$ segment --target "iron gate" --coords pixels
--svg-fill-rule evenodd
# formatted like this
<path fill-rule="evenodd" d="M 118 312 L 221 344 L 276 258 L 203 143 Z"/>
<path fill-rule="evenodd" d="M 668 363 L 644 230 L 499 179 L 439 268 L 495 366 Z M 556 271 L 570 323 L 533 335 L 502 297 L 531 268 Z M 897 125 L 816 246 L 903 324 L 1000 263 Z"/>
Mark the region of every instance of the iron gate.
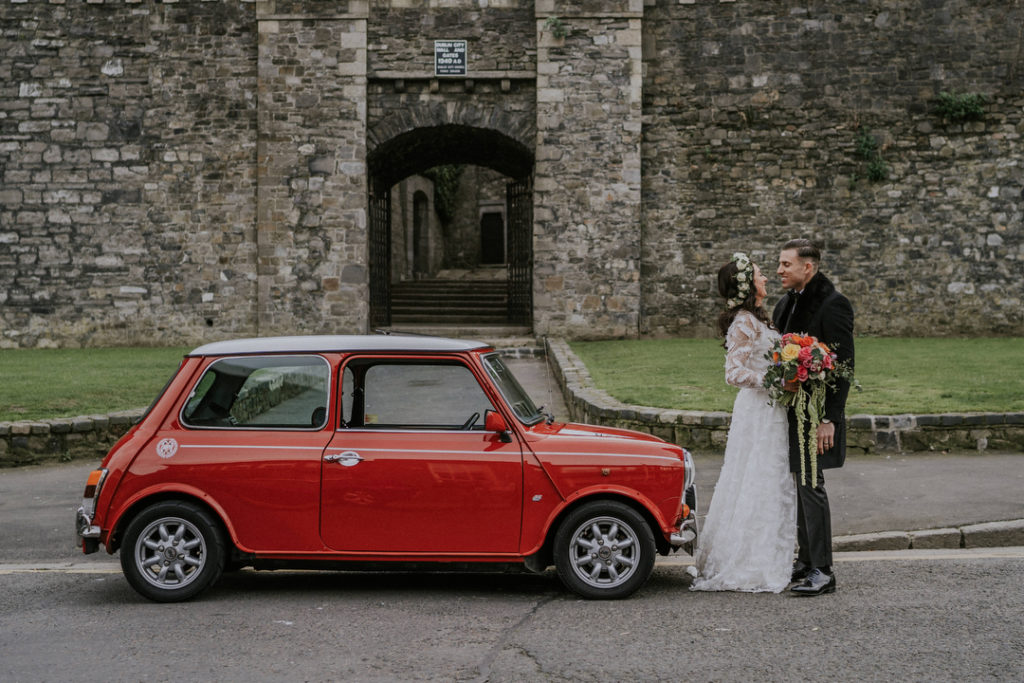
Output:
<path fill-rule="evenodd" d="M 532 326 L 532 273 L 533 255 L 532 251 L 533 213 L 532 176 L 523 179 L 515 180 L 507 184 L 508 247 L 508 319 L 510 324 Z"/>
<path fill-rule="evenodd" d="M 389 326 L 391 322 L 391 295 L 390 290 L 391 268 L 391 232 L 390 187 L 375 178 L 370 185 L 369 210 L 369 275 L 370 297 L 370 319 L 371 329 Z"/>

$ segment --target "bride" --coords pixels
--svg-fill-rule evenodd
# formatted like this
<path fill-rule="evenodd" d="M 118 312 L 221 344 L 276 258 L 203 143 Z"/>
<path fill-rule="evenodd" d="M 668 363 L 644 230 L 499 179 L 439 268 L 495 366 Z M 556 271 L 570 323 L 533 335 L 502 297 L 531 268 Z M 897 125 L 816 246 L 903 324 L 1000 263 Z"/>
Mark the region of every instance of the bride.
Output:
<path fill-rule="evenodd" d="M 723 464 L 710 504 L 696 555 L 697 573 L 690 590 L 714 591 L 781 592 L 790 582 L 796 533 L 796 492 L 788 461 L 788 425 L 785 407 L 769 405 L 767 392 L 761 386 L 768 364 L 767 355 L 774 340 L 779 337 L 763 308 L 767 279 L 745 254 L 737 253 L 718 273 L 719 292 L 726 300 L 726 309 L 719 318 L 719 329 L 726 339 L 725 382 L 740 388 L 734 404 Z"/>

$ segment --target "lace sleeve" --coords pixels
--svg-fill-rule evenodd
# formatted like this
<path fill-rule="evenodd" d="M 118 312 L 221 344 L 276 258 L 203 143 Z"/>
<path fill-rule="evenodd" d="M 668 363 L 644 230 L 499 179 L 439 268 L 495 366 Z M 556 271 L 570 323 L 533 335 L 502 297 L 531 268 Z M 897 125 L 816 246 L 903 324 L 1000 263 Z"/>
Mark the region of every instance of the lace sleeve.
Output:
<path fill-rule="evenodd" d="M 758 328 L 761 323 L 751 315 L 741 312 L 733 321 L 726 336 L 726 348 L 725 379 L 728 384 L 743 388 L 761 388 L 766 367 L 764 357 L 766 351 L 761 340 Z"/>

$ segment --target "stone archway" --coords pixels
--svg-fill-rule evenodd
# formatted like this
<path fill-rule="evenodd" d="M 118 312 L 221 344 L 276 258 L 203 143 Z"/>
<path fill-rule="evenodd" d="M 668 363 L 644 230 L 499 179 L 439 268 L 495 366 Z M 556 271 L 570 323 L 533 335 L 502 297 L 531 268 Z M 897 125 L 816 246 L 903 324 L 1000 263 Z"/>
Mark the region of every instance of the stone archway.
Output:
<path fill-rule="evenodd" d="M 532 314 L 532 178 L 534 155 L 524 142 L 496 129 L 448 121 L 410 128 L 417 123 L 416 117 L 404 115 L 382 124 L 368 134 L 368 142 L 375 143 L 367 152 L 370 217 L 369 231 L 370 257 L 369 269 L 371 326 L 391 326 L 393 294 L 391 254 L 392 226 L 390 191 L 396 183 L 408 177 L 442 165 L 470 165 L 490 169 L 510 179 L 506 188 L 507 213 L 509 217 L 507 270 L 504 282 L 502 324 L 530 325 Z M 391 138 L 381 139 L 387 133 L 394 133 Z M 528 134 L 528 130 L 515 130 L 520 134 Z"/>

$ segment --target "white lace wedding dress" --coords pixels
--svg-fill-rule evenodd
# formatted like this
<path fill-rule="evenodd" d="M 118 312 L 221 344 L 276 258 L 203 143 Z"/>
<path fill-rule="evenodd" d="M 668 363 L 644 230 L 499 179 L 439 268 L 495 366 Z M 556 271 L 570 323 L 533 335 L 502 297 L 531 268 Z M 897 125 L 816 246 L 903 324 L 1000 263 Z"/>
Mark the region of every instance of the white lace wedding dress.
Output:
<path fill-rule="evenodd" d="M 766 355 L 778 334 L 747 311 L 739 311 L 726 336 L 726 382 L 741 388 L 735 400 L 722 469 L 703 526 L 695 559 L 698 573 L 690 590 L 717 591 L 780 592 L 789 584 L 796 534 L 796 501 L 795 484 L 788 465 L 788 428 L 785 408 L 768 404 L 768 396 L 761 383 L 768 366 Z"/>

